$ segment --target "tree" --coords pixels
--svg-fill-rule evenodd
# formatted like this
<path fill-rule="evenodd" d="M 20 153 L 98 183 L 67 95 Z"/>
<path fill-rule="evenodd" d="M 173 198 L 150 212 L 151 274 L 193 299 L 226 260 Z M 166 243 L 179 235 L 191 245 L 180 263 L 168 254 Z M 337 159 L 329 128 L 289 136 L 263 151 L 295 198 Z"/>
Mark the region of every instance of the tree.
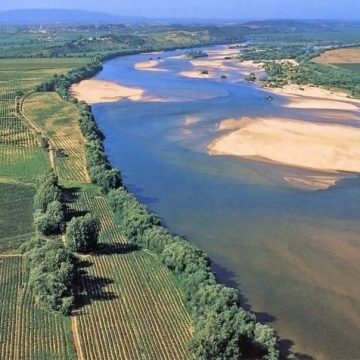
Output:
<path fill-rule="evenodd" d="M 64 220 L 64 213 L 62 204 L 58 201 L 52 201 L 47 207 L 46 213 L 44 213 L 40 210 L 36 210 L 34 217 L 34 224 L 36 231 L 45 235 L 48 235 L 60 232 L 63 228 Z"/>
<path fill-rule="evenodd" d="M 255 82 L 256 80 L 256 75 L 253 73 L 251 73 L 245 77 L 245 80 L 249 82 Z"/>
<path fill-rule="evenodd" d="M 58 186 L 58 180 L 52 171 L 41 176 L 37 180 L 37 191 L 34 197 L 34 207 L 36 210 L 38 209 L 45 213 L 49 204 L 54 201 L 59 201 L 61 192 Z"/>
<path fill-rule="evenodd" d="M 165 265 L 172 271 L 176 274 L 186 273 L 188 274 L 203 270 L 209 269 L 210 263 L 208 257 L 204 254 L 202 250 L 185 241 L 176 241 L 166 246 L 162 254 L 162 258 Z"/>
<path fill-rule="evenodd" d="M 263 349 L 267 351 L 266 359 L 271 360 L 276 360 L 279 356 L 279 352 L 277 348 L 277 338 L 274 330 L 270 326 L 257 323 L 254 330 L 254 338 L 255 342 L 259 345 L 260 349 Z"/>
<path fill-rule="evenodd" d="M 248 339 L 252 334 L 254 326 L 254 319 L 252 315 L 243 310 L 234 307 L 218 314 L 214 311 L 210 311 L 199 319 L 196 324 L 193 337 L 190 343 L 190 348 L 197 359 L 241 359 L 242 355 L 243 349 L 247 344 Z"/>
<path fill-rule="evenodd" d="M 82 217 L 73 218 L 69 223 L 66 230 L 66 238 L 67 244 L 70 250 L 85 253 L 87 253 L 96 249 L 98 243 L 100 228 L 100 224 L 98 219 L 89 213 Z"/>
<path fill-rule="evenodd" d="M 97 165 L 99 166 L 94 166 L 89 169 L 90 176 L 93 182 L 99 186 L 100 186 L 102 193 L 106 194 L 111 190 L 121 186 L 121 181 L 120 174 L 118 170 L 113 168 L 109 170 L 106 165 Z"/>
<path fill-rule="evenodd" d="M 220 313 L 226 310 L 235 306 L 239 306 L 239 295 L 236 289 L 229 288 L 223 285 L 217 284 L 214 279 L 213 284 L 207 285 L 198 286 L 197 291 L 194 291 L 190 303 L 192 308 L 192 312 L 196 317 L 203 316 L 210 310 Z"/>
<path fill-rule="evenodd" d="M 47 310 L 58 312 L 65 315 L 69 314 L 72 308 L 74 302 L 73 289 L 73 284 L 75 273 L 74 258 L 72 254 L 58 241 L 36 238 L 21 245 L 21 250 L 24 255 L 26 267 L 30 270 L 29 281 L 29 285 L 34 294 L 36 302 Z"/>

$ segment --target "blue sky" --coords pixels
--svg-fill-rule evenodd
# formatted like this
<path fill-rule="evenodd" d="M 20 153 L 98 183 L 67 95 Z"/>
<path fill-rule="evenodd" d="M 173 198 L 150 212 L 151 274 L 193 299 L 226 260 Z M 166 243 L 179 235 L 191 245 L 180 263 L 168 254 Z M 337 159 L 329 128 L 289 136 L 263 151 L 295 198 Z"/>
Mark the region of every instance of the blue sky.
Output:
<path fill-rule="evenodd" d="M 255 18 L 291 18 L 344 19 L 360 19 L 360 0 L 239 0 L 104 0 L 102 1 L 96 0 L 0 0 L 0 11 L 5 10 L 27 8 L 59 8 L 93 10 L 106 12 L 114 14 L 153 17 L 165 17 L 230 18 L 246 19 Z"/>

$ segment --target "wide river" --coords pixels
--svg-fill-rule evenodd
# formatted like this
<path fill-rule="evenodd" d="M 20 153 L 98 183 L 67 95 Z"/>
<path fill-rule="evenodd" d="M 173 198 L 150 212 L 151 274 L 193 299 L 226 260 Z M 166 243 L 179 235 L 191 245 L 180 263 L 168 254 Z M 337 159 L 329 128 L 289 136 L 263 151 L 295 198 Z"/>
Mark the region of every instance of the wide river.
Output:
<path fill-rule="evenodd" d="M 227 73 L 228 79 L 220 80 L 220 71 L 214 79 L 193 79 L 180 76 L 179 72 L 192 69 L 188 60 L 178 58 L 182 50 L 154 55 L 148 54 L 122 57 L 106 62 L 103 70 L 96 78 L 142 88 L 150 95 L 163 101 L 124 101 L 93 106 L 95 116 L 106 137 L 106 149 L 112 163 L 120 169 L 128 187 L 139 199 L 160 216 L 171 231 L 184 237 L 206 251 L 214 262 L 214 268 L 220 279 L 240 290 L 244 306 L 252 311 L 263 321 L 269 323 L 276 328 L 281 338 L 281 346 L 303 354 L 304 358 L 353 360 L 360 358 L 360 283 L 359 279 L 360 261 L 360 183 L 357 178 L 345 180 L 327 191 L 310 191 L 293 187 L 283 181 L 283 175 L 297 173 L 296 169 L 231 157 L 209 156 L 206 150 L 207 144 L 217 136 L 216 130 L 220 120 L 243 116 L 280 116 L 306 119 L 313 115 L 306 111 L 281 107 L 287 99 L 275 96 L 272 102 L 265 99 L 268 95 L 263 89 L 243 81 L 243 75 L 236 71 Z M 159 68 L 167 71 L 143 71 L 133 68 L 136 63 L 148 60 L 150 56 L 162 58 Z"/>

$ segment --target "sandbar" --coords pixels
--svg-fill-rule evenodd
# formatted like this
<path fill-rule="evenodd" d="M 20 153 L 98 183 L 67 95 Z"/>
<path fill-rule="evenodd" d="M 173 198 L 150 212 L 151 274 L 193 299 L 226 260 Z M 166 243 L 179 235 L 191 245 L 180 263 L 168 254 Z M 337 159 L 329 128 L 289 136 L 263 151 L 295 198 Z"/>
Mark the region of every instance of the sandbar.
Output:
<path fill-rule="evenodd" d="M 124 86 L 114 82 L 94 79 L 87 80 L 84 80 L 71 86 L 70 91 L 71 94 L 80 101 L 83 101 L 89 104 L 106 103 L 115 102 L 127 99 L 133 101 L 166 101 L 166 99 L 146 95 L 144 90 L 140 88 Z"/>
<path fill-rule="evenodd" d="M 344 93 L 336 92 L 319 87 L 307 85 L 301 85 L 290 84 L 292 85 L 287 85 L 282 88 L 278 88 L 266 89 L 269 91 L 279 95 L 285 96 L 289 102 L 283 107 L 294 108 L 310 109 L 335 110 L 344 110 L 356 112 L 360 110 L 360 100 L 353 99 Z"/>
<path fill-rule="evenodd" d="M 200 121 L 200 117 L 195 115 L 190 115 L 186 117 L 185 121 L 185 125 L 191 125 L 196 123 Z"/>
<path fill-rule="evenodd" d="M 306 176 L 284 178 L 288 181 L 303 183 L 317 183 L 319 188 L 325 188 L 333 185 L 342 177 L 340 172 L 347 172 L 360 173 L 360 128 L 335 124 L 314 123 L 310 122 L 283 118 L 254 118 L 244 117 L 238 120 L 234 119 L 223 120 L 218 129 L 229 132 L 208 144 L 208 150 L 211 155 L 230 155 L 248 158 L 256 160 L 272 162 L 297 167 L 329 172 L 323 176 L 312 177 Z"/>
<path fill-rule="evenodd" d="M 147 60 L 149 61 L 140 62 L 134 65 L 134 67 L 136 70 L 145 71 L 151 71 L 164 72 L 168 71 L 165 69 L 161 69 L 156 67 L 160 64 L 160 61 L 156 60 Z"/>
<path fill-rule="evenodd" d="M 184 77 L 191 78 L 204 79 L 213 78 L 215 77 L 213 72 L 208 71 L 208 73 L 203 73 L 199 70 L 193 70 L 189 71 L 184 71 L 180 72 L 180 75 Z"/>

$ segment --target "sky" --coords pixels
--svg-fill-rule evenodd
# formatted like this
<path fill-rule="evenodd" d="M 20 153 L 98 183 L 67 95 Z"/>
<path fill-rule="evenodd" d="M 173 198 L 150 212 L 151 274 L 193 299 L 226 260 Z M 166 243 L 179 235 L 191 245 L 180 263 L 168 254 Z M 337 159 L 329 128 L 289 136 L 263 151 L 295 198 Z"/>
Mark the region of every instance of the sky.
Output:
<path fill-rule="evenodd" d="M 238 0 L 107 0 L 101 1 L 95 0 L 0 0 L 0 11 L 16 9 L 43 8 L 51 8 L 74 9 L 102 11 L 113 14 L 127 16 L 185 18 L 207 18 L 242 19 L 262 19 L 266 18 L 273 19 L 286 18 L 339 19 L 360 20 L 360 0 Z"/>

